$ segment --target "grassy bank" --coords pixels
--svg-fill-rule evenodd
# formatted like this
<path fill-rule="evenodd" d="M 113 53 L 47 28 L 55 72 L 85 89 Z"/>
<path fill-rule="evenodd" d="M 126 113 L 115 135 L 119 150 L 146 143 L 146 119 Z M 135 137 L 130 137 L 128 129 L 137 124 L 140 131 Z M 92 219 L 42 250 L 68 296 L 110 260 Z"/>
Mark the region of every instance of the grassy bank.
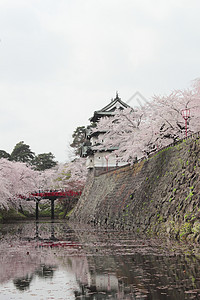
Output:
<path fill-rule="evenodd" d="M 23 213 L 17 211 L 13 208 L 12 208 L 8 210 L 4 209 L 0 209 L 0 222 L 8 221 L 13 220 L 23 220 L 27 218 L 28 217 L 24 214 L 21 214 Z M 29 215 L 30 217 L 30 214 Z"/>

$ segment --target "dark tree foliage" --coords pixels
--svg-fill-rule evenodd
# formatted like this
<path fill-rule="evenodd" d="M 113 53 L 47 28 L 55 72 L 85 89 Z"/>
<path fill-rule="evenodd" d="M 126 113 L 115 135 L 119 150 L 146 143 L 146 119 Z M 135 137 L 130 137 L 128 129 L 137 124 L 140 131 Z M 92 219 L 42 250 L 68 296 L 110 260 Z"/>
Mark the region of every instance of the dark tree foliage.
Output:
<path fill-rule="evenodd" d="M 84 126 L 79 126 L 81 127 L 77 127 L 72 136 L 73 140 L 73 141 L 70 145 L 70 146 L 75 149 L 74 150 L 76 155 L 80 155 L 81 151 L 81 148 L 85 140 L 85 135 L 86 127 Z"/>
<path fill-rule="evenodd" d="M 0 160 L 1 158 L 5 158 L 9 160 L 10 160 L 10 154 L 3 150 L 0 150 Z"/>
<path fill-rule="evenodd" d="M 57 165 L 57 162 L 53 159 L 55 159 L 54 155 L 50 152 L 48 153 L 43 153 L 36 156 L 35 157 L 33 161 L 34 162 L 32 162 L 35 167 L 36 170 L 41 171 L 46 170 L 44 169 L 49 169 Z"/>
<path fill-rule="evenodd" d="M 43 153 L 38 155 L 35 155 L 35 153 L 31 151 L 30 146 L 24 143 L 24 141 L 20 141 L 22 142 L 17 143 L 14 148 L 11 154 L 10 154 L 3 150 L 0 150 L 0 159 L 5 158 L 9 160 L 14 161 L 26 163 L 34 166 L 36 170 L 42 171 L 46 169 L 49 169 L 57 165 L 57 162 L 55 161 L 55 157 L 51 152 L 47 153 Z"/>
<path fill-rule="evenodd" d="M 17 143 L 12 152 L 10 156 L 10 159 L 14 161 L 22 162 L 26 163 L 31 164 L 33 159 L 34 159 L 35 155 L 35 153 L 31 151 L 30 146 L 24 143 L 24 141 L 20 141 L 22 142 Z"/>

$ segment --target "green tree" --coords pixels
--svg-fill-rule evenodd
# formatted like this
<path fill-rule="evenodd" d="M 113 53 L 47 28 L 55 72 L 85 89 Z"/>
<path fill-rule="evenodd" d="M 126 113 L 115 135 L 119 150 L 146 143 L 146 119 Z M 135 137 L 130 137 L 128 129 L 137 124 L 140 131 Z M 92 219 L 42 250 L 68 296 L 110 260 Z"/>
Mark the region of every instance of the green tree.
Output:
<path fill-rule="evenodd" d="M 44 169 L 49 169 L 57 165 L 57 162 L 53 159 L 55 159 L 54 155 L 50 152 L 48 153 L 43 153 L 36 156 L 35 157 L 33 161 L 33 165 L 34 165 L 36 170 L 41 171 L 46 170 Z"/>
<path fill-rule="evenodd" d="M 0 150 L 0 158 L 5 158 L 9 160 L 10 160 L 10 154 L 3 150 Z"/>
<path fill-rule="evenodd" d="M 30 146 L 24 143 L 24 141 L 20 141 L 22 142 L 17 143 L 12 152 L 10 157 L 11 159 L 12 160 L 27 163 L 31 164 L 33 159 L 35 158 L 35 153 L 31 151 Z"/>
<path fill-rule="evenodd" d="M 80 156 L 81 150 L 81 148 L 85 140 L 85 136 L 86 128 L 85 126 L 80 126 L 82 127 L 77 127 L 72 136 L 73 140 L 73 141 L 70 145 L 70 146 L 75 149 L 74 150 L 75 154 Z"/>

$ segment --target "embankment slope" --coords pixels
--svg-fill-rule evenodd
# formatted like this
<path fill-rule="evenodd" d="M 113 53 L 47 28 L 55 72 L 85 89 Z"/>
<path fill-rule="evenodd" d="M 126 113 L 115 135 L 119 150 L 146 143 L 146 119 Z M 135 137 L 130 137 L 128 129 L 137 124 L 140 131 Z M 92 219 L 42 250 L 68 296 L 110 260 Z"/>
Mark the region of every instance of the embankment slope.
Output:
<path fill-rule="evenodd" d="M 90 223 L 101 226 L 123 230 L 129 230 L 140 233 L 156 234 L 160 236 L 168 236 L 174 238 L 200 241 L 200 196 L 199 192 L 200 188 L 200 142 L 199 138 L 190 138 L 174 146 L 166 148 L 162 150 L 150 158 L 130 166 L 123 167 L 95 177 L 90 170 L 85 188 L 80 199 L 71 216 L 71 219 L 79 222 Z"/>

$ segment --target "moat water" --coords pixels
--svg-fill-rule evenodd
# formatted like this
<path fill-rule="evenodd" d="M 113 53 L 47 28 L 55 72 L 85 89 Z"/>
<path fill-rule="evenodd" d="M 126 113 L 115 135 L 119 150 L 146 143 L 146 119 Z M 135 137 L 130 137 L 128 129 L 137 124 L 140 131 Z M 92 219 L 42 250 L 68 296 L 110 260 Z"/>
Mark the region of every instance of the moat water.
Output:
<path fill-rule="evenodd" d="M 135 236 L 129 232 L 110 231 L 81 226 L 81 225 L 63 222 L 40 221 L 38 222 L 32 221 L 0 225 L 0 300 L 21 299 L 35 299 L 39 300 L 62 299 L 70 300 L 77 299 L 91 300 L 106 299 L 136 299 L 140 300 L 145 299 L 161 300 L 170 299 L 178 300 L 189 299 L 200 299 L 200 252 L 198 246 L 177 243 Z"/>

